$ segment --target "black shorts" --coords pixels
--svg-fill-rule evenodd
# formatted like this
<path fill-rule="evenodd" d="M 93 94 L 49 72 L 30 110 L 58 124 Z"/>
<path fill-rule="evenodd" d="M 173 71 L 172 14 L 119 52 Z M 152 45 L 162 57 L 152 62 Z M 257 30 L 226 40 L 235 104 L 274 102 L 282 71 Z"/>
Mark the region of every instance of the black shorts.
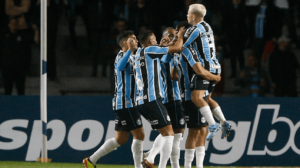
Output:
<path fill-rule="evenodd" d="M 184 110 L 182 106 L 182 104 L 180 100 L 175 100 L 177 101 L 172 101 L 165 104 L 164 104 L 166 108 L 171 119 L 172 126 L 174 129 L 181 128 L 179 129 L 184 129 L 185 127 L 185 117 Z"/>
<path fill-rule="evenodd" d="M 115 130 L 118 131 L 125 131 L 129 132 L 132 130 L 136 130 L 134 129 L 140 128 L 143 126 L 141 116 L 137 108 L 135 107 L 131 108 L 127 108 L 119 110 L 114 110 L 115 114 Z"/>
<path fill-rule="evenodd" d="M 159 129 L 164 127 L 168 125 L 171 125 L 171 121 L 166 109 L 162 102 L 157 100 L 155 100 L 151 102 L 145 102 L 144 104 L 137 106 L 140 112 L 151 125 L 152 129 Z"/>
<path fill-rule="evenodd" d="M 205 118 L 203 117 L 198 108 L 191 100 L 190 100 L 182 102 L 182 104 L 184 109 L 185 115 L 185 119 L 187 124 L 187 128 L 195 128 L 206 127 L 208 124 Z"/>
<path fill-rule="evenodd" d="M 191 86 L 191 90 L 208 90 L 209 93 L 212 93 L 214 91 L 216 84 L 216 82 L 214 81 L 209 81 L 202 78 L 201 76 L 194 74 L 192 78 L 190 88 Z"/>

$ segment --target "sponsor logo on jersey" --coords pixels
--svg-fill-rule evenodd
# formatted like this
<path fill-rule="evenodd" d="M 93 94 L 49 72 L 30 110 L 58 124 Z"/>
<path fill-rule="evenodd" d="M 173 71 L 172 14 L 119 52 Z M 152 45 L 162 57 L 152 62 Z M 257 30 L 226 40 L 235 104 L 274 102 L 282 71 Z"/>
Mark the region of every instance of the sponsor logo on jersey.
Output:
<path fill-rule="evenodd" d="M 203 84 L 209 84 L 210 82 L 206 80 L 203 80 Z"/>
<path fill-rule="evenodd" d="M 115 121 L 115 125 L 116 124 L 120 121 L 116 119 Z"/>
<path fill-rule="evenodd" d="M 189 120 L 189 116 L 185 116 L 185 121 L 188 122 Z"/>
<path fill-rule="evenodd" d="M 121 124 L 124 125 L 122 126 L 127 125 L 126 120 L 122 120 L 124 121 L 121 121 Z"/>
<path fill-rule="evenodd" d="M 152 125 L 157 125 L 159 123 L 158 120 L 152 120 L 154 121 L 150 121 L 148 122 Z"/>

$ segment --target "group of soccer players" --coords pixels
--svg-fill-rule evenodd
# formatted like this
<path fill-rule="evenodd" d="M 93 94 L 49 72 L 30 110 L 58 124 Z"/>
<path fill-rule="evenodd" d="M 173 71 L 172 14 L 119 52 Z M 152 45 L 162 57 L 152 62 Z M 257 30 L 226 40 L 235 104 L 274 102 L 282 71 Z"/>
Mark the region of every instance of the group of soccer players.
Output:
<path fill-rule="evenodd" d="M 166 168 L 167 162 L 170 158 L 172 168 L 180 168 L 179 162 L 180 154 L 180 145 L 186 124 L 189 129 L 185 147 L 185 158 L 184 168 L 190 168 L 196 152 L 196 164 L 197 168 L 203 168 L 203 162 L 205 154 L 205 140 L 210 140 L 222 126 L 222 139 L 228 136 L 231 126 L 226 120 L 217 102 L 211 98 L 212 93 L 216 84 L 220 79 L 221 68 L 216 57 L 213 32 L 210 26 L 203 20 L 206 13 L 205 7 L 200 4 L 194 4 L 189 7 L 187 17 L 187 21 L 181 22 L 176 26 L 176 29 L 168 28 L 163 32 L 163 37 L 160 42 L 160 45 L 157 45 L 156 37 L 152 31 L 148 30 L 141 31 L 138 36 L 138 40 L 132 31 L 126 31 L 117 37 L 117 41 L 121 48 L 115 60 L 115 94 L 113 100 L 113 108 L 116 117 L 115 124 L 116 136 L 108 140 L 91 156 L 83 160 L 85 168 L 96 168 L 96 162 L 103 156 L 111 152 L 116 148 L 126 143 L 131 132 L 133 136 L 132 146 L 131 146 L 135 168 L 154 168 L 154 160 L 156 155 L 160 152 L 160 160 L 157 168 Z M 151 124 L 152 129 L 156 129 L 160 133 L 155 140 L 152 149 L 143 154 L 143 150 L 144 130 L 142 124 L 141 115 Z M 213 115 L 220 121 L 220 124 L 215 122 Z M 138 42 L 139 42 L 142 48 L 138 48 Z"/>

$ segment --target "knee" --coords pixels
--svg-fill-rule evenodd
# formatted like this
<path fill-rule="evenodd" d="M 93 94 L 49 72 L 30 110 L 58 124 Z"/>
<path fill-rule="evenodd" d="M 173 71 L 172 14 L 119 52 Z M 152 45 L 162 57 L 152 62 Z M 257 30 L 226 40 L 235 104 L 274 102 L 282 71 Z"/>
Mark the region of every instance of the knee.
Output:
<path fill-rule="evenodd" d="M 125 134 L 117 135 L 115 138 L 118 144 L 121 145 L 127 144 L 126 143 L 129 137 L 129 133 L 127 134 L 128 133 Z"/>
<path fill-rule="evenodd" d="M 123 145 L 126 144 L 126 143 L 128 139 L 128 136 L 127 138 L 123 137 L 125 138 L 116 138 L 116 142 L 117 141 L 119 145 Z"/>
<path fill-rule="evenodd" d="M 142 140 L 143 142 L 145 135 L 143 130 L 140 130 L 136 132 L 133 134 L 134 139 Z"/>
<path fill-rule="evenodd" d="M 174 136 L 174 133 L 171 125 L 169 125 L 167 126 L 160 129 L 159 128 L 159 132 L 160 132 L 162 136 Z"/>
<path fill-rule="evenodd" d="M 195 138 L 199 136 L 200 134 L 200 130 L 198 129 L 190 129 L 189 132 L 189 136 L 191 136 Z"/>

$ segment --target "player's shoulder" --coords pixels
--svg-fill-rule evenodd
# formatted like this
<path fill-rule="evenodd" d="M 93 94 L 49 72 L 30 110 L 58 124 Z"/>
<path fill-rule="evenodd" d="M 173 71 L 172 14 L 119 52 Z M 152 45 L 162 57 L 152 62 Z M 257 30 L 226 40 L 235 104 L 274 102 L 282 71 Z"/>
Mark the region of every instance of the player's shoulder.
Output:
<path fill-rule="evenodd" d="M 186 38 L 195 32 L 199 32 L 199 31 L 197 26 L 193 26 L 189 28 L 188 28 L 185 33 L 184 36 Z"/>
<path fill-rule="evenodd" d="M 119 60 L 124 56 L 125 52 L 121 50 L 120 50 L 118 54 L 117 55 L 115 60 L 118 61 Z"/>
<path fill-rule="evenodd" d="M 145 48 L 145 52 L 154 52 L 162 48 L 167 48 L 167 46 L 154 45 L 150 45 L 152 46 L 149 46 Z"/>

